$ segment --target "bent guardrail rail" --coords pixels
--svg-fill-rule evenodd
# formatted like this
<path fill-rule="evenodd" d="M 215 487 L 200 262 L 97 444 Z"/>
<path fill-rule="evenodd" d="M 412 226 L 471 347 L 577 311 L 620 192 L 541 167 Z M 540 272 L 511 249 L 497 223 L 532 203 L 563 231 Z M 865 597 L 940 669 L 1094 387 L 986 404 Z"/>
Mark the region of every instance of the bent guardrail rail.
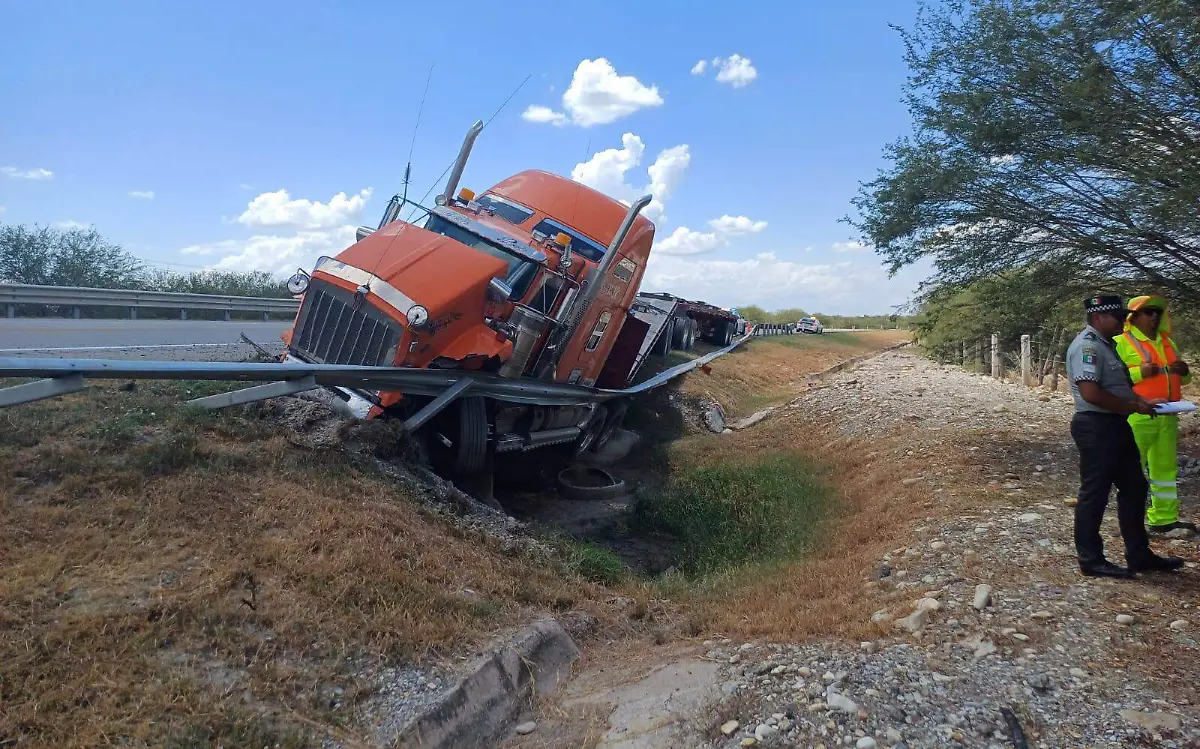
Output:
<path fill-rule="evenodd" d="M 227 319 L 231 312 L 261 312 L 265 316 L 272 314 L 295 314 L 299 307 L 299 300 L 290 298 L 252 297 L 188 293 L 16 284 L 0 284 L 0 305 L 5 305 L 7 317 L 14 318 L 19 305 L 65 306 L 73 308 L 73 317 L 80 318 L 80 307 L 128 307 L 131 319 L 136 319 L 136 309 L 180 309 L 182 319 L 187 320 L 187 310 L 223 311 Z"/>
<path fill-rule="evenodd" d="M 668 369 L 632 387 L 621 390 L 603 389 L 523 378 L 515 379 L 468 371 L 346 365 L 308 364 L 291 362 L 269 363 L 197 362 L 40 358 L 0 358 L 0 377 L 46 378 L 0 389 L 0 409 L 83 390 L 87 379 L 139 379 L 206 380 L 265 383 L 248 388 L 188 401 L 202 408 L 221 408 L 324 387 L 395 391 L 413 395 L 434 396 L 434 400 L 405 423 L 413 430 L 466 391 L 498 400 L 520 404 L 563 406 L 602 402 L 649 391 L 733 351 L 754 336 L 752 331 L 726 347 Z"/>

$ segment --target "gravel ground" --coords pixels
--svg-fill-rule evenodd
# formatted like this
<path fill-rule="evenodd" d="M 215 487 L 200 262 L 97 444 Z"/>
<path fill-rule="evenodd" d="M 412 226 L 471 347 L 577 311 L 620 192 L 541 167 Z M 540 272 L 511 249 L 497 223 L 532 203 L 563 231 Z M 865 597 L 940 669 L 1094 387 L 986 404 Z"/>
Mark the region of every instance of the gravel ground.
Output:
<path fill-rule="evenodd" d="M 933 363 L 907 352 L 882 355 L 812 391 L 796 404 L 817 418 L 830 415 L 843 435 L 859 438 L 906 436 L 900 459 L 913 467 L 904 486 L 972 502 L 945 505 L 968 508 L 925 519 L 910 546 L 892 550 L 861 583 L 864 595 L 878 600 L 878 640 L 862 643 L 767 643 L 707 642 L 709 659 L 723 663 L 723 690 L 731 698 L 720 715 L 731 717 L 711 746 L 882 747 L 1019 747 L 1003 714 L 1008 709 L 1031 747 L 1200 747 L 1200 701 L 1187 674 L 1196 672 L 1200 618 L 1191 607 L 1197 563 L 1173 579 L 1144 577 L 1135 582 L 1097 581 L 1079 577 L 1071 541 L 1071 506 L 1076 487 L 1076 456 L 1066 428 L 1072 409 L 1069 395 L 1004 383 Z M 1122 559 L 1114 512 L 1110 509 L 1105 530 L 1111 558 Z M 1195 559 L 1194 540 L 1172 539 L 1159 550 Z M 954 451 L 960 460 L 938 460 L 939 454 Z"/>

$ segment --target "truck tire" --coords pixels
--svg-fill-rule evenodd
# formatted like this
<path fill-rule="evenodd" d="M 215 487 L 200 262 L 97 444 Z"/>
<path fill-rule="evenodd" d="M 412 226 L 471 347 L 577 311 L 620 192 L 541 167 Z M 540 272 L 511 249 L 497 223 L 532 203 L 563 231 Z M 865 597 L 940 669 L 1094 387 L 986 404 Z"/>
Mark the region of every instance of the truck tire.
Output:
<path fill-rule="evenodd" d="M 698 336 L 698 323 L 694 320 L 689 318 L 688 323 L 688 350 L 694 348 L 696 340 Z"/>
<path fill-rule="evenodd" d="M 455 476 L 468 476 L 481 472 L 487 464 L 489 426 L 485 399 L 481 397 L 463 397 L 452 404 L 436 417 L 430 428 L 430 438 L 428 442 L 431 460 L 435 466 Z M 448 446 L 440 440 L 441 435 L 452 443 Z"/>
<path fill-rule="evenodd" d="M 672 347 L 676 350 L 685 351 L 690 348 L 689 338 L 690 324 L 690 318 L 675 318 L 673 322 Z"/>
<path fill-rule="evenodd" d="M 674 320 L 672 318 L 664 325 L 654 346 L 653 353 L 660 356 L 668 356 L 671 352 L 673 348 L 672 344 L 675 330 Z"/>

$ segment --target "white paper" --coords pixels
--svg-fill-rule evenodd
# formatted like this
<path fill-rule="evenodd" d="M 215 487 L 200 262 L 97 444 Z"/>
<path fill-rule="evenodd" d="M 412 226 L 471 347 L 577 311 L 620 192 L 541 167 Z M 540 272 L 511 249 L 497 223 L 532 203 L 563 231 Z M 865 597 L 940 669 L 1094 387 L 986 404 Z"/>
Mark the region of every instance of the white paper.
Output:
<path fill-rule="evenodd" d="M 1159 414 L 1177 414 L 1195 411 L 1197 407 L 1194 403 L 1185 400 L 1177 401 L 1160 404 L 1155 407 L 1155 412 Z"/>

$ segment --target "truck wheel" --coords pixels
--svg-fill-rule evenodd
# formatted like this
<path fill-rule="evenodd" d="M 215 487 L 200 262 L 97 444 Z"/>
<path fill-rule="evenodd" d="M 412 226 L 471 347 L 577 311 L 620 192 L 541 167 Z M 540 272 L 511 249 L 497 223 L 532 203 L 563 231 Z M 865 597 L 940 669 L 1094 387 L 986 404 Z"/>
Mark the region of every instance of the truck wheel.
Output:
<path fill-rule="evenodd" d="M 574 457 L 577 458 L 595 445 L 606 425 L 608 408 L 604 405 L 599 405 L 593 412 L 589 420 L 575 444 Z"/>
<path fill-rule="evenodd" d="M 653 353 L 662 356 L 666 356 L 670 354 L 672 350 L 672 346 L 675 329 L 674 320 L 672 319 L 665 324 L 655 344 Z"/>
<path fill-rule="evenodd" d="M 481 397 L 464 397 L 445 409 L 431 424 L 429 444 L 430 456 L 435 465 L 455 476 L 471 475 L 479 472 L 487 465 L 488 421 L 485 399 Z"/>
<path fill-rule="evenodd" d="M 690 347 L 688 341 L 688 335 L 690 328 L 688 318 L 676 318 L 673 322 L 672 347 L 677 350 L 685 351 Z"/>
<path fill-rule="evenodd" d="M 698 325 L 695 320 L 689 319 L 688 322 L 688 334 L 687 349 L 690 350 L 694 347 L 698 331 Z"/>

